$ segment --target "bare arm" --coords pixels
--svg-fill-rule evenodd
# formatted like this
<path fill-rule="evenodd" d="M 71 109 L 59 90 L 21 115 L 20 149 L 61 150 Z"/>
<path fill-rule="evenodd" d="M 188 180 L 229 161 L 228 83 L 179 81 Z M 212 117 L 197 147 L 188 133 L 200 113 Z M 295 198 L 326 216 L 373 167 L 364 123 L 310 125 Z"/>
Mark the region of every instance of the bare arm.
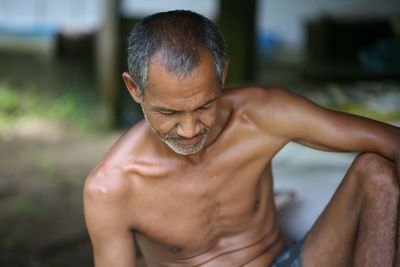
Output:
<path fill-rule="evenodd" d="M 387 124 L 362 117 L 334 111 L 326 109 L 315 104 L 303 97 L 280 89 L 273 89 L 269 92 L 265 93 L 265 102 L 261 110 L 265 114 L 257 113 L 256 118 L 259 122 L 263 130 L 273 133 L 280 137 L 312 147 L 324 150 L 332 151 L 363 152 L 371 152 L 379 154 L 395 162 L 399 163 L 400 157 L 400 128 Z M 265 121 L 265 116 L 269 117 Z"/>
<path fill-rule="evenodd" d="M 128 222 L 126 211 L 124 208 L 123 197 L 115 188 L 111 189 L 95 181 L 97 177 L 89 177 L 86 183 L 84 193 L 84 206 L 86 223 L 92 243 L 95 263 L 95 267 L 134 267 L 136 259 L 135 254 L 135 244 L 132 231 Z"/>

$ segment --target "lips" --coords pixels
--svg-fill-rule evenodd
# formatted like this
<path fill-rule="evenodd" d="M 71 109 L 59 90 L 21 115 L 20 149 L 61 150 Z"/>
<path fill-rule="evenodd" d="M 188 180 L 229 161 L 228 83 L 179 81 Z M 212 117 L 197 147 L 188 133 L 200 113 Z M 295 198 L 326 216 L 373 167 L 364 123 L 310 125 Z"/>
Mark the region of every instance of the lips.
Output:
<path fill-rule="evenodd" d="M 195 137 L 190 139 L 177 139 L 176 141 L 181 144 L 185 146 L 189 146 L 194 145 L 198 143 L 202 140 L 203 136 L 204 135 L 199 135 Z"/>

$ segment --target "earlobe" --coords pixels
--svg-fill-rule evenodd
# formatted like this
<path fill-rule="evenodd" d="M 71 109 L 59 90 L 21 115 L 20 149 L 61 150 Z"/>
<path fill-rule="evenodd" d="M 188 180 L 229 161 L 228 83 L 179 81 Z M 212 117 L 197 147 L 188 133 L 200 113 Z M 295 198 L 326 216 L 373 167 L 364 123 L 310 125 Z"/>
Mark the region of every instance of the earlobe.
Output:
<path fill-rule="evenodd" d="M 122 75 L 122 77 L 128 90 L 134 101 L 140 104 L 142 101 L 142 100 L 138 86 L 136 84 L 133 79 L 129 74 L 128 72 L 124 72 Z"/>
<path fill-rule="evenodd" d="M 226 57 L 224 65 L 224 69 L 222 79 L 222 86 L 224 85 L 227 75 L 228 72 L 230 59 L 227 57 Z"/>

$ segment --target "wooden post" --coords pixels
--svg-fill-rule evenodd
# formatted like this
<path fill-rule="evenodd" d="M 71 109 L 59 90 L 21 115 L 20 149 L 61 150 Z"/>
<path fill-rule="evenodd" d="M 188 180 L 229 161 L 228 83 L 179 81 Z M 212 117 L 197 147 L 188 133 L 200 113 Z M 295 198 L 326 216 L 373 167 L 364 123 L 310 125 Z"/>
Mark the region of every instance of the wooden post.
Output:
<path fill-rule="evenodd" d="M 253 81 L 255 76 L 255 48 L 255 23 L 256 0 L 240 0 L 236 1 L 226 0 L 220 0 L 220 11 L 217 23 L 225 40 L 227 53 L 230 59 L 230 65 L 227 79 L 227 83 L 233 85 L 246 82 Z"/>
<path fill-rule="evenodd" d="M 120 77 L 119 68 L 119 38 L 118 34 L 119 10 L 119 0 L 101 0 L 103 16 L 102 23 L 96 39 L 96 60 L 98 80 L 106 113 L 106 118 L 109 126 L 115 126 L 117 118 L 117 107 L 119 100 L 119 81 Z"/>

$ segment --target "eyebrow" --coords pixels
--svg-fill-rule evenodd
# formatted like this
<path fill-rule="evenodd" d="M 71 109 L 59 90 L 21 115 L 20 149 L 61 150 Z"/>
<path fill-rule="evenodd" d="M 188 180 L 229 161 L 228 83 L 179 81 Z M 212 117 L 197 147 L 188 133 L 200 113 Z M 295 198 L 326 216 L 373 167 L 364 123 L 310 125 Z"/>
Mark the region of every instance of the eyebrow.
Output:
<path fill-rule="evenodd" d="M 171 108 L 165 107 L 161 107 L 163 106 L 157 107 L 159 106 L 153 106 L 152 108 L 158 111 L 167 112 L 180 112 L 179 110 L 169 109 Z M 196 110 L 209 104 L 217 100 L 219 96 L 218 95 L 213 98 L 209 100 L 205 103 L 195 108 L 194 110 Z"/>

